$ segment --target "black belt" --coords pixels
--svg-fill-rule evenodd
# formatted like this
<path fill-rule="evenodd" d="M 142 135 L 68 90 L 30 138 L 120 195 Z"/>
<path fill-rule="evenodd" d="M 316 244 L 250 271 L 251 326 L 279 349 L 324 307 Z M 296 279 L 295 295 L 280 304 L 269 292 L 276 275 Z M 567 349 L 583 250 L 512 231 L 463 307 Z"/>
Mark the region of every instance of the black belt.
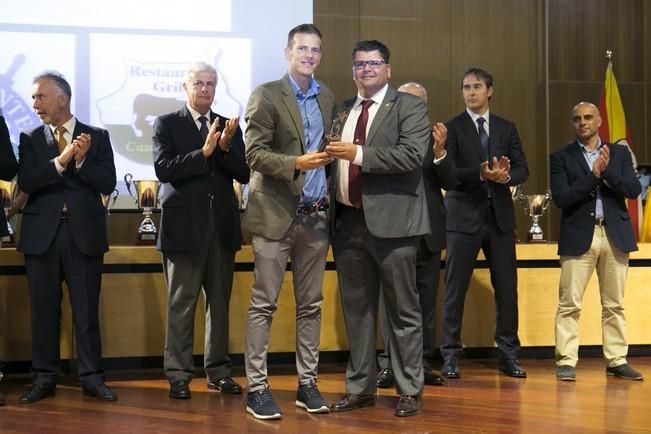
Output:
<path fill-rule="evenodd" d="M 296 215 L 307 215 L 312 214 L 316 212 L 329 210 L 329 203 L 325 197 L 317 201 L 311 203 L 299 205 L 296 211 Z"/>
<path fill-rule="evenodd" d="M 597 218 L 596 220 L 595 218 L 595 226 L 603 227 L 607 225 L 606 224 L 605 219 L 601 218 Z"/>

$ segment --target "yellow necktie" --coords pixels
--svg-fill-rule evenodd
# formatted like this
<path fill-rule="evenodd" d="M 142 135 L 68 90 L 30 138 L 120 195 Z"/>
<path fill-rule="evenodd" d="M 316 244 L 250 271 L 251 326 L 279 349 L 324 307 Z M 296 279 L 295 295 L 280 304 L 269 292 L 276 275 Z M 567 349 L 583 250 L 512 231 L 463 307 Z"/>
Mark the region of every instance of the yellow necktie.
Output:
<path fill-rule="evenodd" d="M 65 127 L 61 126 L 57 126 L 55 130 L 55 138 L 59 152 L 59 154 L 61 154 L 67 145 L 66 139 L 65 139 L 64 135 L 67 131 Z"/>

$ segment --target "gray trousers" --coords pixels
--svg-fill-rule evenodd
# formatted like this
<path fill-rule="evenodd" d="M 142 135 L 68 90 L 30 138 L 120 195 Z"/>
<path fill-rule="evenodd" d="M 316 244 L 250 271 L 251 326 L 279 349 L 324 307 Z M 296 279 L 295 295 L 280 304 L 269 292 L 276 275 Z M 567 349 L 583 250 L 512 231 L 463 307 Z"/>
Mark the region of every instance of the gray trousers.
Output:
<path fill-rule="evenodd" d="M 423 340 L 423 368 L 428 371 L 432 370 L 434 362 L 436 349 L 436 301 L 439 283 L 441 260 L 441 252 L 431 252 L 428 248 L 423 236 L 419 244 L 416 269 L 417 286 L 422 316 Z M 378 364 L 380 369 L 391 368 L 391 349 L 389 325 L 382 296 L 380 297 L 379 320 L 384 350 L 378 354 Z"/>
<path fill-rule="evenodd" d="M 422 336 L 422 321 L 416 282 L 416 260 L 419 237 L 391 238 L 379 238 L 371 235 L 366 226 L 363 211 L 342 206 L 342 212 L 337 211 L 337 219 L 333 236 L 333 250 L 335 258 L 350 352 L 346 373 L 346 392 L 354 394 L 374 394 L 376 390 L 376 327 L 381 284 L 389 327 L 389 339 L 392 353 L 391 364 L 395 377 L 397 389 L 400 394 L 415 395 L 422 393 L 424 381 L 422 358 L 423 349 Z"/>
<path fill-rule="evenodd" d="M 252 244 L 255 257 L 254 280 L 246 323 L 245 364 L 249 392 L 253 392 L 267 387 L 267 357 L 272 317 L 277 308 L 277 302 L 289 257 L 291 262 L 296 310 L 296 362 L 299 384 L 307 384 L 317 380 L 319 354 L 322 292 L 322 288 L 329 238 L 328 222 L 325 211 L 307 215 L 297 215 L 283 239 L 273 240 L 254 234 Z"/>
<path fill-rule="evenodd" d="M 194 377 L 195 369 L 193 358 L 194 324 L 196 306 L 202 287 L 205 298 L 206 317 L 205 332 L 204 366 L 208 380 L 213 381 L 225 376 L 231 376 L 231 361 L 228 354 L 229 326 L 229 307 L 233 276 L 234 260 L 234 252 L 224 248 L 214 227 L 210 225 L 213 229 L 213 233 L 207 233 L 205 241 L 194 250 L 186 252 L 163 253 L 163 268 L 168 290 L 167 326 L 164 359 L 164 368 L 166 376 L 171 383 L 180 380 L 190 381 Z"/>

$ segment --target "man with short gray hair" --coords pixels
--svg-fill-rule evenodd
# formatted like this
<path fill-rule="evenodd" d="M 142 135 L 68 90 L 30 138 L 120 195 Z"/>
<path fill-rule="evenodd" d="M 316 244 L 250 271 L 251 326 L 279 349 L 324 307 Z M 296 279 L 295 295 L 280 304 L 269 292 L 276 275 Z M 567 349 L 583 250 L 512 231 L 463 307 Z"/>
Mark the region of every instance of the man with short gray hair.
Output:
<path fill-rule="evenodd" d="M 217 73 L 214 67 L 203 62 L 198 62 L 190 66 L 183 87 L 189 100 L 180 111 L 161 116 L 155 121 L 153 141 L 154 168 L 162 186 L 160 234 L 157 247 L 162 253 L 164 274 L 168 290 L 167 328 L 164 359 L 164 370 L 170 384 L 169 397 L 177 399 L 190 399 L 189 383 L 196 372 L 192 356 L 195 310 L 200 291 L 204 292 L 206 322 L 204 364 L 209 388 L 231 394 L 241 394 L 241 387 L 231 377 L 231 361 L 228 355 L 229 325 L 229 306 L 232 284 L 235 253 L 241 246 L 241 237 L 238 208 L 233 188 L 233 179 L 245 185 L 249 178 L 249 170 L 244 159 L 244 145 L 237 117 L 228 119 L 211 111 L 217 84 Z"/>

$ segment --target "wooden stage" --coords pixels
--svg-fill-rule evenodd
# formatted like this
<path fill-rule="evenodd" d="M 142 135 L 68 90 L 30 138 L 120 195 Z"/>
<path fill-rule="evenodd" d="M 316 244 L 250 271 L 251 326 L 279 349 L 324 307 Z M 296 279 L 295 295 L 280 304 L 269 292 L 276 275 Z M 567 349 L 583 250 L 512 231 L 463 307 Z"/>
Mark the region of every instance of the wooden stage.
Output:
<path fill-rule="evenodd" d="M 168 399 L 168 385 L 161 371 L 113 372 L 108 374 L 108 382 L 120 395 L 116 403 L 104 403 L 82 396 L 80 389 L 66 377 L 60 382 L 56 396 L 31 405 L 19 405 L 16 400 L 31 380 L 26 376 L 6 378 L 0 387 L 7 395 L 7 404 L 0 408 L 0 430 L 3 434 L 16 433 L 92 433 L 255 433 L 259 432 L 294 433 L 553 433 L 651 433 L 651 357 L 628 358 L 633 367 L 645 374 L 650 381 L 636 382 L 606 377 L 603 359 L 595 358 L 582 358 L 578 366 L 576 383 L 560 382 L 555 379 L 555 368 L 552 360 L 521 360 L 530 377 L 522 380 L 510 378 L 498 373 L 494 360 L 464 360 L 461 365 L 462 379 L 449 381 L 443 386 L 426 386 L 422 414 L 400 419 L 392 415 L 396 400 L 394 390 L 381 390 L 375 407 L 337 414 L 311 415 L 294 406 L 296 379 L 293 366 L 270 365 L 270 386 L 284 414 L 280 421 L 258 421 L 244 411 L 244 395 L 224 395 L 207 389 L 205 380 L 201 377 L 191 383 L 192 399 L 183 401 Z M 344 365 L 329 364 L 321 367 L 319 386 L 326 399 L 332 402 L 338 399 L 344 391 Z M 241 367 L 236 370 L 236 380 L 244 384 Z"/>

